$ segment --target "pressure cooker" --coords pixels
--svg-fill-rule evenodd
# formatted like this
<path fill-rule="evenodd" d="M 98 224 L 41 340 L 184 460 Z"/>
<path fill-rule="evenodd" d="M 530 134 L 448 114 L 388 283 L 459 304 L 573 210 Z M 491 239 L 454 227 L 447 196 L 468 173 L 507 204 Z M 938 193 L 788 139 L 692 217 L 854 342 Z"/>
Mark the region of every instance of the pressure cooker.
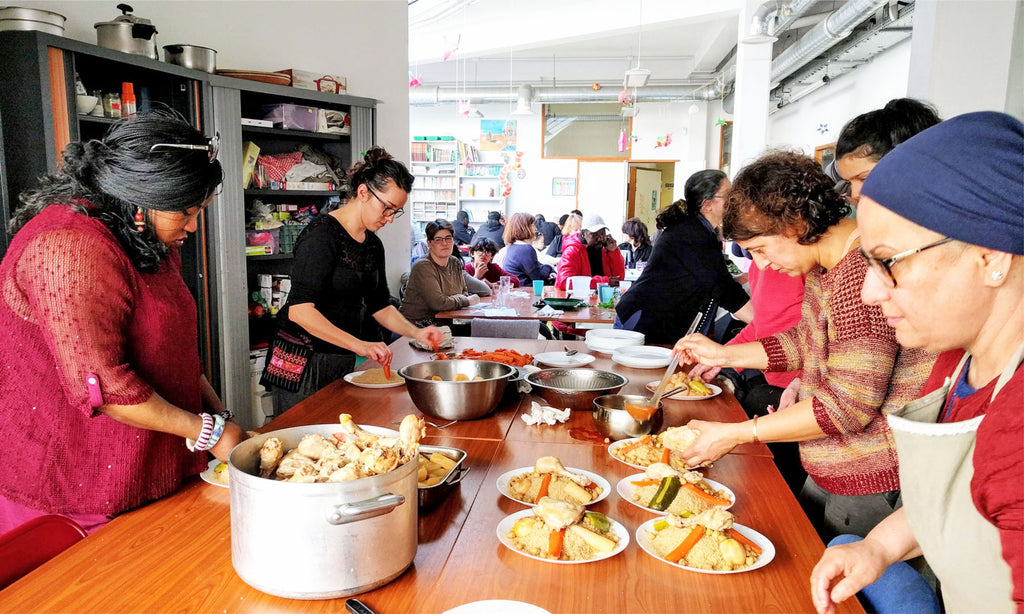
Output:
<path fill-rule="evenodd" d="M 150 20 L 138 17 L 132 14 L 134 9 L 128 4 L 118 4 L 117 8 L 123 13 L 111 21 L 94 23 L 97 33 L 97 41 L 99 46 L 124 52 L 148 57 L 159 60 L 156 38 L 157 31 Z"/>
<path fill-rule="evenodd" d="M 257 590 L 281 597 L 297 599 L 328 599 L 369 591 L 398 577 L 413 561 L 417 548 L 418 497 L 417 462 L 408 462 L 387 473 L 337 483 L 293 483 L 264 478 L 259 476 L 259 449 L 268 438 L 277 436 L 285 450 L 295 448 L 304 435 L 315 433 L 328 438 L 342 429 L 338 424 L 292 427 L 258 435 L 236 446 L 229 455 L 232 566 L 241 579 Z M 360 427 L 379 436 L 397 437 L 396 431 L 372 426 Z"/>

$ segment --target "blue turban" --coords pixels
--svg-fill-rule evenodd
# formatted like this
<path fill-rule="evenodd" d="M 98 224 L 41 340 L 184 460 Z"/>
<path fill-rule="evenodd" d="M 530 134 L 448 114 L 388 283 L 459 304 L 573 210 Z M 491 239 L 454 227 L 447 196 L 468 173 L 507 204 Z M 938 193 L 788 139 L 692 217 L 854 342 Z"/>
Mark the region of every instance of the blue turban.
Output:
<path fill-rule="evenodd" d="M 976 112 L 957 116 L 925 130 L 899 145 L 881 159 L 865 180 L 860 193 L 899 215 L 923 227 L 967 243 L 1018 255 L 1024 254 L 1024 124 L 1009 115 L 995 112 Z"/>

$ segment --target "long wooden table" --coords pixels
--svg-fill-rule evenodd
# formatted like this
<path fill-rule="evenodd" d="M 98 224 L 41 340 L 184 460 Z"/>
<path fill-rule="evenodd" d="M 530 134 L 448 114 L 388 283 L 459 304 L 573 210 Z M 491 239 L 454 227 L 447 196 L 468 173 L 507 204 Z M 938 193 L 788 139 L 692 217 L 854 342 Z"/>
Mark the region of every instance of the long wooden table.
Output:
<path fill-rule="evenodd" d="M 514 289 L 517 294 L 510 297 L 508 307 L 514 310 L 515 314 L 500 315 L 486 312 L 492 308 L 493 297 L 483 297 L 477 305 L 456 310 L 439 312 L 436 317 L 440 319 L 471 319 L 476 318 L 559 321 L 569 324 L 613 324 L 616 316 L 615 309 L 600 307 L 595 293 L 588 297 L 586 306 L 574 311 L 565 311 L 561 314 L 549 315 L 540 314 L 538 309 L 532 305 L 541 297 L 536 297 L 528 286 Z M 543 298 L 567 298 L 566 292 L 550 286 L 544 286 Z"/>
<path fill-rule="evenodd" d="M 429 427 L 425 442 L 465 449 L 470 473 L 440 506 L 420 516 L 418 549 L 412 566 L 395 581 L 358 597 L 378 612 L 442 612 L 465 603 L 491 599 L 509 599 L 532 603 L 551 612 L 814 612 L 808 589 L 809 574 L 824 548 L 762 444 L 742 446 L 707 469 L 707 476 L 731 487 L 738 497 L 733 510 L 739 522 L 764 534 L 777 548 L 776 558 L 763 569 L 728 575 L 701 574 L 677 569 L 644 553 L 632 537 L 639 525 L 655 516 L 619 498 L 613 485 L 636 470 L 611 458 L 605 443 L 594 440 L 589 412 L 575 412 L 564 426 L 527 426 L 518 416 L 536 397 L 507 394 L 493 415 L 479 420 L 460 422 L 442 430 Z M 195 479 L 176 493 L 120 517 L 0 593 L 0 612 L 66 613 L 193 612 L 244 613 L 344 611 L 344 600 L 302 601 L 270 596 L 247 586 L 235 573 L 231 565 L 229 491 Z M 625 550 L 612 558 L 588 564 L 561 565 L 536 561 L 506 549 L 495 536 L 499 520 L 526 507 L 501 496 L 496 487 L 497 476 L 511 469 L 529 466 L 541 455 L 557 455 L 565 465 L 593 470 L 613 484 L 608 498 L 592 507 L 623 524 L 632 536 Z M 404 388 L 366 390 L 338 381 L 260 430 L 336 422 L 339 412 L 351 413 L 360 423 L 387 426 L 416 411 Z M 745 419 L 735 399 L 727 393 L 705 401 L 666 401 L 666 425 L 681 424 L 696 417 L 733 421 Z M 456 349 L 509 347 L 531 353 L 562 348 L 564 342 L 456 337 Z M 630 379 L 623 392 L 638 391 L 660 371 L 624 368 L 602 355 L 590 366 L 617 371 Z M 393 345 L 395 368 L 429 358 L 401 339 Z M 839 606 L 838 612 L 864 612 L 854 599 Z"/>

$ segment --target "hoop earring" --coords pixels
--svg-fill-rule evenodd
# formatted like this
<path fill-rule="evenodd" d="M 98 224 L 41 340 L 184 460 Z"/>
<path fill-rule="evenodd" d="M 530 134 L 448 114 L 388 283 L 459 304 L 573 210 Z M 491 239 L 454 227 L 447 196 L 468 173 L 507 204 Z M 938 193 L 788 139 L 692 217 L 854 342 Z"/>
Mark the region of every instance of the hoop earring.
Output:
<path fill-rule="evenodd" d="M 142 233 L 145 227 L 145 217 L 142 208 L 138 207 L 136 212 L 134 216 L 135 226 L 136 231 Z"/>

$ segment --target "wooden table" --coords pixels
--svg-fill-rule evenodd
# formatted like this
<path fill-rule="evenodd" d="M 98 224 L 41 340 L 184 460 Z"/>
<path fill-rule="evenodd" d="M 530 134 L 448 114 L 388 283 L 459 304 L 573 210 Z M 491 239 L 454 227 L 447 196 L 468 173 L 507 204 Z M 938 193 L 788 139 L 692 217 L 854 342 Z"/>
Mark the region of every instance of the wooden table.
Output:
<path fill-rule="evenodd" d="M 572 437 L 591 427 L 587 412 L 575 412 L 567 425 L 529 427 L 517 416 L 533 397 L 508 395 L 491 417 L 455 424 L 443 430 L 428 427 L 427 443 L 465 449 L 470 473 L 439 507 L 420 516 L 418 549 L 412 566 L 395 581 L 358 597 L 378 612 L 441 612 L 464 603 L 490 599 L 510 599 L 533 603 L 551 612 L 813 612 L 808 586 L 809 574 L 824 548 L 762 445 L 738 449 L 709 467 L 706 475 L 731 487 L 738 497 L 733 510 L 739 521 L 770 538 L 778 551 L 774 560 L 761 570 L 728 575 L 711 575 L 682 571 L 647 555 L 634 542 L 636 527 L 655 516 L 618 498 L 613 485 L 636 470 L 611 458 L 604 444 Z M 302 601 L 270 596 L 249 587 L 235 573 L 231 565 L 229 491 L 194 479 L 174 494 L 118 518 L 0 593 L 0 612 L 66 613 L 205 612 L 215 613 L 344 612 L 344 600 Z M 537 561 L 508 550 L 497 539 L 496 526 L 504 516 L 526 508 L 498 494 L 495 478 L 507 470 L 531 465 L 541 455 L 557 455 L 565 465 L 593 470 L 613 484 L 608 498 L 593 507 L 625 525 L 632 542 L 616 557 L 588 564 L 562 565 Z M 408 413 L 417 413 L 404 387 L 380 390 L 361 389 L 339 381 L 282 415 L 262 430 L 336 421 L 340 412 L 350 413 L 361 423 L 388 426 Z M 740 421 L 743 412 L 728 392 L 707 401 L 668 401 L 666 420 L 672 425 L 696 416 Z M 527 340 L 456 338 L 457 349 L 509 347 L 531 353 L 558 348 L 565 343 Z M 632 390 L 657 377 L 657 370 L 626 369 L 601 356 L 592 366 L 620 371 L 630 379 L 624 390 Z M 401 340 L 393 345 L 396 366 L 422 361 L 428 357 Z M 864 612 L 854 599 L 840 605 L 838 612 Z"/>
<path fill-rule="evenodd" d="M 538 299 L 527 286 L 515 289 L 519 293 L 525 293 L 527 296 L 510 296 L 508 306 L 515 310 L 515 315 L 497 315 L 485 313 L 484 310 L 492 307 L 492 297 L 483 297 L 478 305 L 456 310 L 439 312 L 436 317 L 440 319 L 467 319 L 480 318 L 521 320 L 525 319 L 549 321 L 554 320 L 572 324 L 613 324 L 617 313 L 612 309 L 599 307 L 596 293 L 588 297 L 588 305 L 574 311 L 566 311 L 557 315 L 538 315 L 538 309 L 532 305 Z M 545 286 L 543 298 L 566 298 L 566 292 L 550 286 Z"/>

